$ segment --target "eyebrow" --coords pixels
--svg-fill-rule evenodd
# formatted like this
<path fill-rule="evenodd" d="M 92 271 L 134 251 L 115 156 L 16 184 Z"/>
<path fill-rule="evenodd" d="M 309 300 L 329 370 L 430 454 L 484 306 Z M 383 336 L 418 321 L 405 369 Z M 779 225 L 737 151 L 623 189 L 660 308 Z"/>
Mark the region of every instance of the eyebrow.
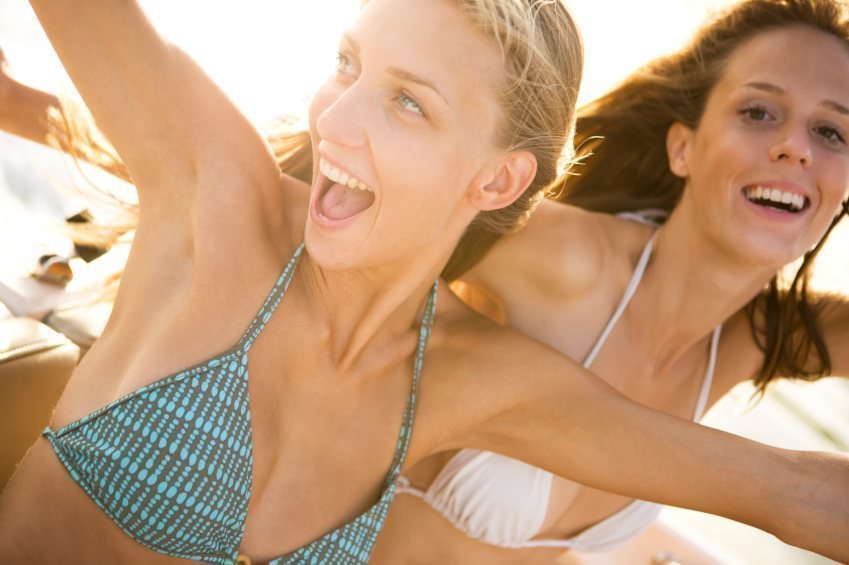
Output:
<path fill-rule="evenodd" d="M 749 82 L 742 85 L 744 86 L 753 88 L 764 91 L 782 95 L 786 94 L 785 90 L 776 85 L 770 83 L 760 82 Z M 824 100 L 817 105 L 819 105 L 841 114 L 849 116 L 849 108 L 832 100 Z"/>
<path fill-rule="evenodd" d="M 434 84 L 434 83 L 427 79 L 407 70 L 393 66 L 388 69 L 389 74 L 406 81 L 410 81 L 428 88 L 435 92 L 447 105 L 448 101 L 445 97 Z M 358 44 L 348 33 L 343 33 L 343 39 L 350 44 L 355 54 L 359 54 L 360 48 Z"/>
<path fill-rule="evenodd" d="M 784 89 L 770 83 L 760 82 L 749 82 L 742 85 L 744 86 L 753 88 L 777 94 L 785 94 Z"/>
<path fill-rule="evenodd" d="M 388 69 L 388 72 L 394 76 L 403 80 L 407 80 L 426 87 L 432 90 L 447 104 L 449 104 L 447 100 L 433 83 L 428 80 L 409 71 L 393 66 Z"/>
<path fill-rule="evenodd" d="M 826 100 L 820 104 L 836 112 L 849 116 L 849 108 L 846 107 L 836 102 L 830 100 Z"/>
<path fill-rule="evenodd" d="M 346 42 L 350 44 L 354 51 L 354 52 L 358 54 L 360 52 L 360 48 L 358 43 L 347 33 L 343 33 L 342 37 Z"/>

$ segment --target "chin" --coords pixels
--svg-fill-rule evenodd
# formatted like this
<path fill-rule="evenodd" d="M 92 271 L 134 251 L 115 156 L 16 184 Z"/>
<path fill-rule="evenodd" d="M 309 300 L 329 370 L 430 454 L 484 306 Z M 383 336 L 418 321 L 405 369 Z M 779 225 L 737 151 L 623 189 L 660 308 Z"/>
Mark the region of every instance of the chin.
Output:
<path fill-rule="evenodd" d="M 304 238 L 306 251 L 312 263 L 326 270 L 339 271 L 360 266 L 362 255 L 362 248 L 352 242 L 339 238 L 330 238 L 314 232 L 318 231 L 308 226 Z"/>
<path fill-rule="evenodd" d="M 762 232 L 737 238 L 732 245 L 739 258 L 754 267 L 759 267 L 776 272 L 801 257 L 808 249 L 795 240 L 789 241 L 785 238 L 765 236 Z"/>

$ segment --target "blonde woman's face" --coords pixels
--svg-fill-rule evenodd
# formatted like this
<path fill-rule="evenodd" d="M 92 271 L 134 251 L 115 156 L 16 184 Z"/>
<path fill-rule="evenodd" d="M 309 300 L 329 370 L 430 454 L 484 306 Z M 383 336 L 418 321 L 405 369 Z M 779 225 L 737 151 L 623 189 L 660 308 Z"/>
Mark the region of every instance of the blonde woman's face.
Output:
<path fill-rule="evenodd" d="M 849 191 L 849 50 L 838 39 L 804 26 L 761 33 L 739 47 L 730 59 L 722 77 L 712 91 L 698 129 L 691 136 L 682 153 L 687 185 L 682 202 L 698 212 L 693 215 L 701 226 L 725 241 L 730 253 L 742 254 L 745 261 L 776 267 L 796 259 L 820 240 Z"/>
<path fill-rule="evenodd" d="M 310 107 L 310 123 L 317 166 L 305 239 L 312 258 L 327 268 L 367 267 L 421 260 L 423 252 L 449 253 L 476 211 L 469 203 L 466 193 L 490 158 L 500 153 L 493 145 L 500 112 L 495 89 L 502 77 L 501 55 L 494 41 L 471 26 L 453 0 L 370 0 L 340 43 L 337 69 L 315 96 Z"/>

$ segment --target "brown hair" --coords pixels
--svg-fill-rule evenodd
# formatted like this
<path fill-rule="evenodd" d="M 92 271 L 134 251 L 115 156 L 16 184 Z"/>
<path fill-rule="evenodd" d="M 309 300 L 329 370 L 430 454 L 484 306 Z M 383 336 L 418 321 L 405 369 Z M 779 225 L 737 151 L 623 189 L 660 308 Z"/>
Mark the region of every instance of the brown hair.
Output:
<path fill-rule="evenodd" d="M 713 86 L 718 82 L 729 58 L 740 45 L 759 33 L 791 26 L 807 26 L 840 39 L 849 47 L 849 21 L 846 4 L 835 0 L 749 0 L 728 8 L 703 27 L 686 47 L 674 54 L 656 59 L 634 73 L 614 90 L 579 110 L 575 140 L 585 158 L 581 160 L 580 173 L 561 186 L 556 198 L 588 209 L 610 213 L 655 208 L 670 212 L 680 199 L 685 181 L 669 171 L 666 144 L 667 132 L 673 123 L 679 122 L 693 129 L 697 128 Z M 834 226 L 849 211 L 845 202 L 843 208 L 819 243 L 806 254 L 789 287 L 781 284 L 778 274 L 746 307 L 754 339 L 764 354 L 764 362 L 754 381 L 761 393 L 770 380 L 779 375 L 807 379 L 823 376 L 831 370 L 830 357 L 817 323 L 818 308 L 807 293 L 811 264 Z"/>

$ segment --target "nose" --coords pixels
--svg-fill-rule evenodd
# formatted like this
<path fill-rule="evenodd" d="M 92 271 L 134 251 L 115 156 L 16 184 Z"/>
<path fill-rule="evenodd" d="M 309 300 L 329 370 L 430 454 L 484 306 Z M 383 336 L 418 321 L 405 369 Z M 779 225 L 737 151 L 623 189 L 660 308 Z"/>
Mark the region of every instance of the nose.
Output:
<path fill-rule="evenodd" d="M 812 165 L 812 156 L 810 143 L 807 129 L 801 130 L 798 128 L 795 130 L 782 132 L 782 137 L 770 148 L 769 155 L 771 161 L 786 161 L 792 163 L 799 162 L 805 170 Z"/>
<path fill-rule="evenodd" d="M 316 121 L 316 129 L 320 138 L 326 142 L 350 148 L 359 147 L 366 143 L 367 136 L 364 127 L 367 107 L 364 103 L 364 93 L 360 92 L 357 84 L 353 84 L 342 90 L 336 91 L 328 101 L 329 103 L 320 113 Z"/>

